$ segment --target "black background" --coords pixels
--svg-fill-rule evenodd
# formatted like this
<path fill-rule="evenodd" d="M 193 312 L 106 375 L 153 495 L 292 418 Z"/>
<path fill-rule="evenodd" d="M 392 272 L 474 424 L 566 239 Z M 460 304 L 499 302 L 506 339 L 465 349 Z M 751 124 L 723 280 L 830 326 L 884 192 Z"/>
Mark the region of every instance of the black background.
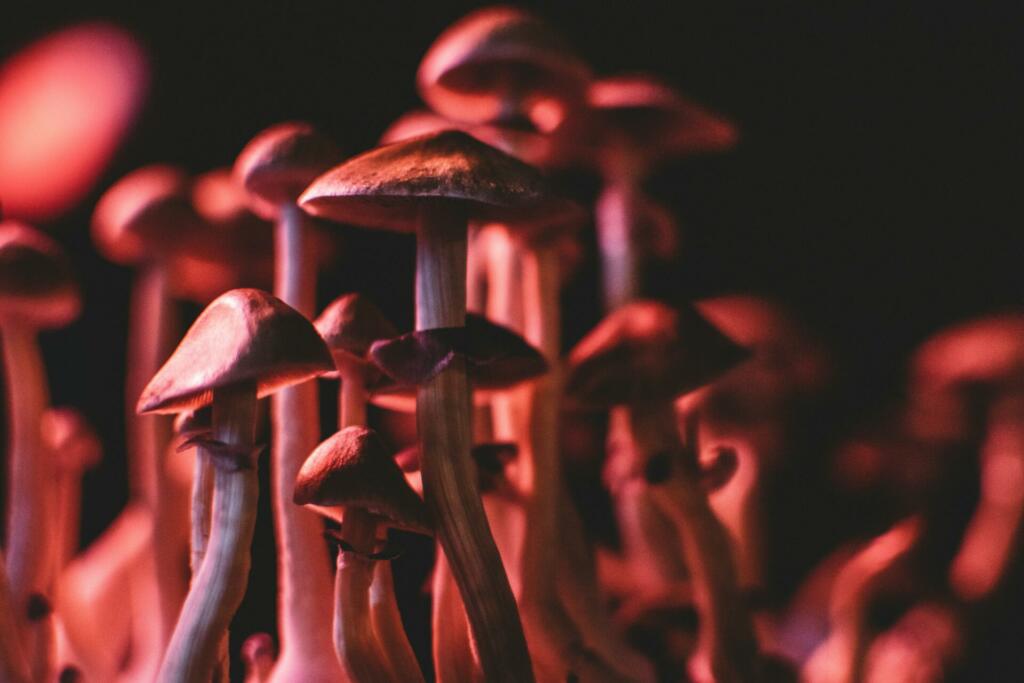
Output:
<path fill-rule="evenodd" d="M 674 208 L 685 228 L 683 262 L 656 285 L 680 297 L 742 290 L 775 295 L 793 306 L 836 350 L 842 397 L 831 428 L 841 433 L 899 390 L 906 353 L 929 332 L 964 316 L 1020 305 L 1022 236 L 1019 198 L 1021 151 L 1021 27 L 1014 3 L 800 2 L 771 3 L 545 3 L 534 8 L 564 33 L 599 74 L 641 70 L 661 75 L 689 95 L 738 122 L 743 137 L 735 152 L 669 164 L 651 180 L 651 191 Z M 280 120 L 307 119 L 321 126 L 353 153 L 371 147 L 386 124 L 419 103 L 412 84 L 419 58 L 441 30 L 477 4 L 451 2 L 332 2 L 223 4 L 90 2 L 60 14 L 46 3 L 9 3 L 0 15 L 0 56 L 9 54 L 47 31 L 80 19 L 107 18 L 135 31 L 152 55 L 151 95 L 139 123 L 92 196 L 51 228 L 69 248 L 83 279 L 88 303 L 81 321 L 44 339 L 55 403 L 77 405 L 92 419 L 109 447 L 104 465 L 87 477 L 84 539 L 92 539 L 117 514 L 125 495 L 121 394 L 129 272 L 103 262 L 90 249 L 87 227 L 90 210 L 102 188 L 137 166 L 156 161 L 177 163 L 195 172 L 230 163 L 253 133 Z M 338 267 L 321 282 L 321 305 L 346 288 L 367 290 L 404 327 L 411 321 L 412 244 L 404 238 L 354 235 Z M 580 300 L 566 320 L 569 344 L 597 320 L 595 271 L 591 263 L 570 289 Z M 593 199 L 597 180 L 581 174 L 568 185 L 583 200 Z M 270 629 L 272 614 L 261 608 L 250 613 L 252 629 Z M 270 587 L 270 568 L 253 580 Z"/>

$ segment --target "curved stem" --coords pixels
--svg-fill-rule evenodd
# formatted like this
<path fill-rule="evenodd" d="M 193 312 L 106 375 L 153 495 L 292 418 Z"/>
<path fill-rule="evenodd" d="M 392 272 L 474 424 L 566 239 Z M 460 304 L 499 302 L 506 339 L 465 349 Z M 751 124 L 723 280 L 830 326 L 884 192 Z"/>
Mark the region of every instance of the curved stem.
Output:
<path fill-rule="evenodd" d="M 245 594 L 250 566 L 250 549 L 255 527 L 258 492 L 257 464 L 254 458 L 250 467 L 234 470 L 216 468 L 214 479 L 214 499 L 209 546 L 198 575 L 189 592 L 160 670 L 158 680 L 167 683 L 207 683 L 217 663 L 220 643 Z M 249 384 L 215 392 L 213 400 L 214 439 L 243 450 L 253 448 L 257 402 L 255 384 Z"/>
<path fill-rule="evenodd" d="M 462 595 L 485 679 L 491 682 L 510 681 L 529 683 L 534 678 L 518 612 L 495 542 L 489 530 L 477 487 L 476 472 L 470 457 L 471 427 L 471 398 L 464 357 L 457 357 L 453 363 L 417 390 L 417 419 L 426 503 L 434 519 L 440 541 Z M 416 322 L 417 330 L 464 326 L 466 308 L 466 219 L 459 209 L 443 205 L 423 207 L 417 231 Z"/>
<path fill-rule="evenodd" d="M 467 619 L 458 589 L 443 553 L 438 550 L 432 580 L 432 595 L 433 605 L 432 614 L 433 656 L 436 683 L 464 683 L 481 680 L 481 675 L 474 657 Z"/>
<path fill-rule="evenodd" d="M 637 298 L 641 294 L 640 257 L 637 251 L 635 229 L 636 195 L 638 191 L 628 174 L 622 177 L 606 179 L 605 185 L 595 207 L 598 246 L 600 253 L 604 302 L 606 310 L 612 311 Z"/>
<path fill-rule="evenodd" d="M 292 503 L 292 492 L 297 473 L 303 462 L 319 441 L 319 413 L 316 382 L 308 382 L 279 391 L 272 399 L 273 440 L 272 445 L 272 502 L 278 551 L 279 594 L 278 599 L 280 654 L 271 679 L 280 681 L 303 680 L 308 681 L 335 680 L 342 676 L 334 657 L 324 656 L 330 653 L 331 595 L 330 562 L 322 536 L 322 523 L 318 515 Z M 312 319 L 315 309 L 315 275 L 305 215 L 294 205 L 285 205 L 281 208 L 275 234 L 275 295 L 307 317 Z"/>
<path fill-rule="evenodd" d="M 193 476 L 191 494 L 190 517 L 191 538 L 190 549 L 190 565 L 193 582 L 199 571 L 208 546 L 211 520 L 211 508 L 213 492 L 214 470 L 211 460 L 202 447 L 196 447 L 194 451 Z"/>
<path fill-rule="evenodd" d="M 14 683 L 29 683 L 30 679 L 29 667 L 18 632 L 13 603 L 9 588 L 2 550 L 0 552 L 0 679 Z"/>
<path fill-rule="evenodd" d="M 370 608 L 374 629 L 387 657 L 393 680 L 405 683 L 422 683 L 424 680 L 421 669 L 410 644 L 402 622 L 395 594 L 390 561 L 378 561 L 374 569 L 373 579 L 370 588 Z"/>
<path fill-rule="evenodd" d="M 373 552 L 376 541 L 377 524 L 366 510 L 354 507 L 346 509 L 340 535 L 355 552 L 338 551 L 335 587 L 335 608 L 333 632 L 335 650 L 352 683 L 387 683 L 394 680 L 372 624 L 369 602 L 369 590 L 373 577 L 373 562 L 363 555 Z"/>

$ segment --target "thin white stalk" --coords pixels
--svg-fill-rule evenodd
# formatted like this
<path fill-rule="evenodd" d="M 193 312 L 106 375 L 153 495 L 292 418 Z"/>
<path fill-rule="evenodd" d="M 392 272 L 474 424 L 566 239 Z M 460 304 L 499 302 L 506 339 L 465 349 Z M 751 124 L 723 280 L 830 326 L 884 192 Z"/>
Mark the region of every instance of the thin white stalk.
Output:
<path fill-rule="evenodd" d="M 638 190 L 628 173 L 620 177 L 608 178 L 595 207 L 598 246 L 600 253 L 604 302 L 606 311 L 612 311 L 637 298 L 641 294 L 640 257 L 637 250 L 635 230 L 637 194 Z"/>
<path fill-rule="evenodd" d="M 467 683 L 483 680 L 474 656 L 468 622 L 458 589 L 443 553 L 438 550 L 432 580 L 432 608 L 433 657 L 436 683 Z"/>
<path fill-rule="evenodd" d="M 405 683 L 422 683 L 424 678 L 404 628 L 396 599 L 390 561 L 382 560 L 376 562 L 369 594 L 371 616 L 375 633 L 384 650 L 393 680 Z"/>
<path fill-rule="evenodd" d="M 15 619 L 15 613 L 2 551 L 0 551 L 0 679 L 13 683 L 30 683 L 29 665 L 18 632 L 18 625 Z"/>

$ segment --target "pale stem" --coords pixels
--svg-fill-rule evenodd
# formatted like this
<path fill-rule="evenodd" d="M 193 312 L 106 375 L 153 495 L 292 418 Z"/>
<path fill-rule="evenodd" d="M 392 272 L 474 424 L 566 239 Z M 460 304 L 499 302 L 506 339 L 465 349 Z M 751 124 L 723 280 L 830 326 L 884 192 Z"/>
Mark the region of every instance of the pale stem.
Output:
<path fill-rule="evenodd" d="M 359 370 L 344 373 L 340 376 L 339 399 L 339 430 L 351 426 L 362 426 L 366 424 L 367 418 L 367 407 L 368 394 L 364 378 Z"/>
<path fill-rule="evenodd" d="M 467 683 L 483 680 L 475 660 L 468 623 L 459 592 L 443 553 L 438 550 L 432 580 L 432 612 L 433 656 L 436 683 Z"/>
<path fill-rule="evenodd" d="M 0 550 L 0 679 L 14 683 L 30 683 L 29 667 L 18 632 L 18 626 L 16 622 L 14 608 L 7 577 L 2 550 Z"/>
<path fill-rule="evenodd" d="M 640 296 L 640 256 L 637 249 L 635 230 L 637 194 L 638 190 L 627 173 L 619 177 L 608 179 L 595 207 L 598 244 L 601 262 L 604 303 L 606 311 L 613 311 Z"/>
<path fill-rule="evenodd" d="M 374 629 L 387 657 L 387 662 L 392 673 L 393 680 L 405 683 L 422 683 L 424 679 L 417 660 L 410 644 L 402 622 L 395 593 L 390 561 L 383 560 L 376 562 L 369 596 L 371 613 Z"/>

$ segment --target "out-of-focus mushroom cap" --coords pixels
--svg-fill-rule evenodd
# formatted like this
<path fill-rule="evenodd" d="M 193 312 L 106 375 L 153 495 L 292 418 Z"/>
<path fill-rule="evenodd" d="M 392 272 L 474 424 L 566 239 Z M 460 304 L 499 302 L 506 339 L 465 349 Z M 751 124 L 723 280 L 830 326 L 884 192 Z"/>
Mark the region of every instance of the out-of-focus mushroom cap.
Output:
<path fill-rule="evenodd" d="M 589 106 L 599 115 L 602 132 L 598 133 L 605 142 L 613 147 L 626 145 L 630 155 L 653 162 L 671 156 L 720 151 L 731 148 L 736 144 L 738 133 L 734 125 L 720 116 L 688 100 L 667 84 L 645 75 L 625 75 L 601 79 L 591 83 L 588 95 Z"/>
<path fill-rule="evenodd" d="M 1020 382 L 1024 379 L 1024 314 L 1006 313 L 977 319 L 950 327 L 926 341 L 915 354 L 912 364 L 915 383 L 934 389 L 956 385 Z"/>
<path fill-rule="evenodd" d="M 223 294 L 206 308 L 188 331 L 176 350 L 148 384 L 138 402 L 138 413 L 172 413 L 201 407 L 211 402 L 214 390 L 246 382 L 256 382 L 258 395 L 262 397 L 286 386 L 308 380 L 333 368 L 330 352 L 310 322 L 296 311 L 268 293 L 253 289 L 236 289 Z"/>
<path fill-rule="evenodd" d="M 376 432 L 363 426 L 352 426 L 339 431 L 319 445 L 308 457 L 297 475 L 293 498 L 296 504 L 326 507 L 361 508 L 382 518 L 389 525 L 428 535 L 432 533 L 425 505 L 410 487 Z"/>
<path fill-rule="evenodd" d="M 381 135 L 379 141 L 380 145 L 386 145 L 447 130 L 466 130 L 466 124 L 452 121 L 445 117 L 424 109 L 418 109 L 407 112 L 394 121 Z"/>
<path fill-rule="evenodd" d="M 387 319 L 383 312 L 366 297 L 357 293 L 350 293 L 338 297 L 323 311 L 314 324 L 334 356 L 336 365 L 340 368 L 347 366 L 356 369 L 369 369 L 372 365 L 366 356 L 371 346 L 376 340 L 392 338 L 398 334 L 397 328 Z M 338 373 L 328 373 L 332 376 Z"/>
<path fill-rule="evenodd" d="M 68 258 L 58 243 L 42 233 L 20 222 L 10 220 L 0 222 L 0 319 L 17 320 L 39 328 L 63 327 L 77 317 L 81 307 L 80 293 Z"/>
<path fill-rule="evenodd" d="M 500 221 L 513 224 L 528 223 L 562 202 L 550 196 L 542 176 L 530 166 L 459 131 L 450 130 L 406 140 L 374 149 L 349 160 L 317 178 L 298 200 L 302 208 L 313 215 L 344 223 L 403 232 L 415 232 L 421 207 L 434 203 L 456 203 L 462 205 L 469 219 Z"/>
<path fill-rule="evenodd" d="M 134 265 L 145 259 L 165 254 L 177 248 L 186 236 L 191 238 L 193 232 L 201 232 L 202 222 L 190 204 L 190 181 L 181 169 L 165 165 L 151 165 L 128 174 L 107 190 L 98 202 L 92 218 L 92 236 L 97 248 L 105 258 L 122 265 Z"/>
<path fill-rule="evenodd" d="M 518 334 L 477 314 L 468 313 L 465 328 L 442 328 L 412 332 L 393 339 L 373 342 L 368 355 L 373 363 L 400 386 L 417 386 L 426 382 L 448 366 L 458 354 L 466 357 L 467 371 L 474 386 L 486 389 L 503 389 L 544 374 L 549 368 L 541 353 Z"/>
<path fill-rule="evenodd" d="M 279 206 L 294 203 L 306 187 L 319 175 L 341 161 L 342 157 L 336 144 L 305 122 L 286 122 L 267 128 L 252 139 L 237 158 L 234 168 L 234 174 L 248 193 L 257 200 L 252 204 L 254 211 L 267 218 L 273 218 Z"/>
<path fill-rule="evenodd" d="M 41 430 L 48 447 L 56 458 L 61 471 L 79 473 L 85 470 L 93 468 L 100 462 L 103 449 L 98 435 L 86 419 L 78 410 L 68 407 L 58 407 L 47 410 L 43 416 Z"/>
<path fill-rule="evenodd" d="M 417 87 L 424 100 L 436 111 L 453 119 L 476 122 L 490 122 L 502 115 L 506 109 L 505 98 L 514 97 L 524 100 L 523 111 L 529 111 L 529 102 L 539 100 L 570 100 L 580 95 L 590 77 L 590 71 L 551 27 L 533 15 L 521 9 L 509 7 L 490 7 L 473 12 L 446 29 L 431 46 L 421 62 L 417 76 Z"/>
<path fill-rule="evenodd" d="M 253 213 L 250 208 L 247 194 L 231 168 L 223 167 L 208 171 L 196 177 L 191 190 L 191 201 L 196 211 L 215 231 L 272 231 L 272 224 Z"/>
<path fill-rule="evenodd" d="M 622 404 L 642 404 L 668 401 L 713 381 L 748 357 L 748 352 L 728 338 L 690 307 L 674 308 L 652 301 L 636 301 L 610 314 L 575 347 L 570 354 L 566 385 L 566 392 L 584 406 L 600 409 Z"/>

